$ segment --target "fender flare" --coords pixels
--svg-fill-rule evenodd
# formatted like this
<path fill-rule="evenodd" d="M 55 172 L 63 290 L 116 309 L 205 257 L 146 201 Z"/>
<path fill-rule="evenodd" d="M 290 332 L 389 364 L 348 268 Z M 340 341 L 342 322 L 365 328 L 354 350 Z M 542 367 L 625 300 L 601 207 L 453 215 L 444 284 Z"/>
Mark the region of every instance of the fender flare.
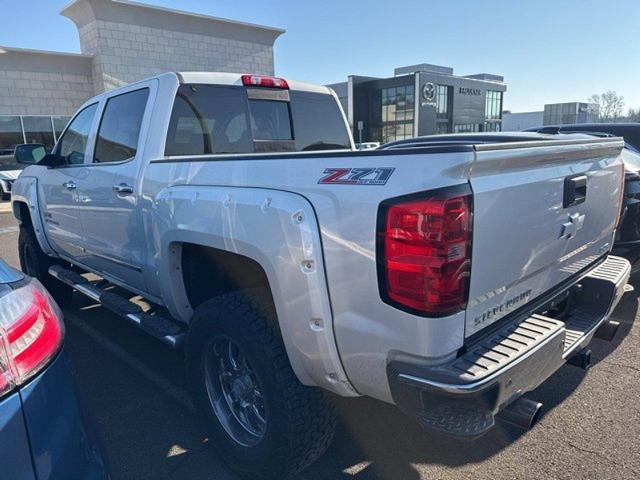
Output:
<path fill-rule="evenodd" d="M 14 217 L 21 223 L 23 222 L 20 204 L 26 205 L 30 215 L 30 219 L 38 242 L 44 253 L 52 257 L 59 257 L 50 245 L 47 240 L 38 201 L 37 178 L 20 176 L 18 180 L 14 183 L 12 194 L 12 209 Z"/>
<path fill-rule="evenodd" d="M 262 267 L 267 277 L 277 312 L 279 325 L 290 362 L 299 380 L 305 385 L 322 387 L 342 396 L 358 396 L 345 374 L 338 352 L 333 325 L 333 319 L 326 279 L 319 228 L 312 205 L 303 197 L 293 193 L 267 189 L 203 186 L 176 186 L 160 191 L 154 200 L 152 208 L 154 251 L 158 252 L 158 280 L 163 299 L 174 317 L 188 323 L 193 313 L 186 294 L 181 267 L 181 245 L 186 243 L 219 249 L 250 258 Z"/>

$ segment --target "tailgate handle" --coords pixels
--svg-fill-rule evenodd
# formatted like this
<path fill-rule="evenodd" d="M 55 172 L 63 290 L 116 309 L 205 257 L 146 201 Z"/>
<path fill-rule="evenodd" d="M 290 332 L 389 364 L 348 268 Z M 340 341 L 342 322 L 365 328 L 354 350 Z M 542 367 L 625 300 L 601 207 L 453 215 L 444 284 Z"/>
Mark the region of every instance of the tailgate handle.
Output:
<path fill-rule="evenodd" d="M 587 175 L 581 175 L 566 178 L 565 177 L 564 188 L 563 207 L 566 208 L 584 203 L 586 199 L 587 189 Z"/>

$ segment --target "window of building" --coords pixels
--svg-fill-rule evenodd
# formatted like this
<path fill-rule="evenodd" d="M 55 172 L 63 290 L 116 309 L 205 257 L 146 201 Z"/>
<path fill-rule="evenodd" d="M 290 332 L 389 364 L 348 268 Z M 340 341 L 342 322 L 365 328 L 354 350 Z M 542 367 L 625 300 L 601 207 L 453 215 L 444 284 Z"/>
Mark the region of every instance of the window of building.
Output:
<path fill-rule="evenodd" d="M 485 132 L 500 132 L 501 130 L 501 122 L 485 122 L 484 129 Z"/>
<path fill-rule="evenodd" d="M 473 133 L 481 131 L 481 125 L 479 124 L 470 123 L 468 124 L 458 124 L 454 125 L 454 133 Z"/>
<path fill-rule="evenodd" d="M 413 132 L 415 108 L 414 85 L 407 85 L 396 87 L 386 88 L 381 90 L 382 102 L 382 136 L 381 141 L 384 143 L 413 137 Z"/>
<path fill-rule="evenodd" d="M 449 92 L 451 87 L 444 85 L 437 85 L 436 90 L 436 114 L 438 118 L 449 118 Z"/>
<path fill-rule="evenodd" d="M 47 151 L 53 150 L 55 140 L 52 121 L 50 116 L 22 116 L 22 120 L 26 139 L 26 143 L 36 143 L 43 144 Z"/>
<path fill-rule="evenodd" d="M 0 116 L 0 155 L 12 155 L 16 145 L 23 144 L 24 140 L 21 121 L 19 116 Z"/>
<path fill-rule="evenodd" d="M 502 108 L 503 92 L 497 91 L 487 90 L 486 94 L 485 117 L 486 120 L 500 120 L 502 117 Z"/>
<path fill-rule="evenodd" d="M 437 122 L 437 133 L 440 134 L 446 134 L 451 133 L 448 122 Z"/>
<path fill-rule="evenodd" d="M 149 88 L 142 89 L 116 96 L 108 99 L 99 128 L 94 157 L 94 163 L 102 163 L 126 161 L 135 158 L 142 123 L 149 93 Z"/>
<path fill-rule="evenodd" d="M 70 119 L 70 117 L 64 116 L 53 116 L 52 119 L 53 120 L 54 132 L 57 140 L 59 138 L 64 130 Z"/>
<path fill-rule="evenodd" d="M 65 158 L 67 164 L 80 164 L 84 163 L 87 140 L 97 110 L 98 104 L 94 104 L 87 107 L 77 114 L 60 140 L 57 147 L 57 154 Z"/>

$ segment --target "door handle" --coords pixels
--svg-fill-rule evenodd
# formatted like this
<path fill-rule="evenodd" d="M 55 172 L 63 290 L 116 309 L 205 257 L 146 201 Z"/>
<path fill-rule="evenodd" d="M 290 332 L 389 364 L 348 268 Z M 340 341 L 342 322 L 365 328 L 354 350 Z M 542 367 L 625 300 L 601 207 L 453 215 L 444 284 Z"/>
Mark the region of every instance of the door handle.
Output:
<path fill-rule="evenodd" d="M 61 185 L 68 190 L 74 190 L 78 187 L 77 186 L 74 182 L 70 181 L 66 182 Z"/>
<path fill-rule="evenodd" d="M 133 187 L 124 183 L 120 183 L 122 184 L 115 185 L 113 186 L 113 190 L 119 195 L 128 195 L 133 193 Z"/>

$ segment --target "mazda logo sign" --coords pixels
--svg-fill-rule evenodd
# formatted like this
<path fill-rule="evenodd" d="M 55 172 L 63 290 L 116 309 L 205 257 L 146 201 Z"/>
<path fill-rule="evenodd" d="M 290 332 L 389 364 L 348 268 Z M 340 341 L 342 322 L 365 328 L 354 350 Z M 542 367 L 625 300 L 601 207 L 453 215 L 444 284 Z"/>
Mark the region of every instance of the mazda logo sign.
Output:
<path fill-rule="evenodd" d="M 424 85 L 422 89 L 422 96 L 424 100 L 429 102 L 434 100 L 435 94 L 435 86 L 433 83 L 429 82 L 425 84 Z"/>

